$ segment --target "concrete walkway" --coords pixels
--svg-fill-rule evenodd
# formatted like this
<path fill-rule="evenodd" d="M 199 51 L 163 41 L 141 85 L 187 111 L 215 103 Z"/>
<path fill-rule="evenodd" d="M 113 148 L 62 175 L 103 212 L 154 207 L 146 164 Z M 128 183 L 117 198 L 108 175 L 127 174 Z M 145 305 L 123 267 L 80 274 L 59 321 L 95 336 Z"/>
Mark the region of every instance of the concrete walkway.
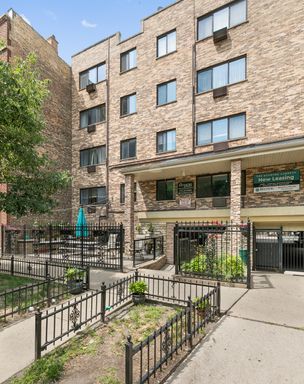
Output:
<path fill-rule="evenodd" d="M 255 274 L 254 279 L 255 289 L 249 291 L 232 307 L 227 316 L 223 317 L 215 329 L 207 338 L 184 362 L 167 382 L 177 384 L 197 384 L 205 382 L 209 384 L 234 384 L 238 383 L 249 384 L 303 384 L 304 361 L 303 357 L 304 343 L 304 278 L 293 276 L 274 274 Z"/>

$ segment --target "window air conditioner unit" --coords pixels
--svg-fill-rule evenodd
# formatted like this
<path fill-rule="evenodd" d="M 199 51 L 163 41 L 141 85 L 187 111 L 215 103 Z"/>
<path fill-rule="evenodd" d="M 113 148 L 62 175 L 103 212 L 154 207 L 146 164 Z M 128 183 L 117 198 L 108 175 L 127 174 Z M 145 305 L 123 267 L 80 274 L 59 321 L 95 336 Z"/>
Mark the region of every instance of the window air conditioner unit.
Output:
<path fill-rule="evenodd" d="M 225 197 L 213 197 L 212 203 L 214 208 L 226 208 L 227 206 L 227 198 Z"/>
<path fill-rule="evenodd" d="M 89 83 L 86 87 L 86 90 L 89 94 L 95 92 L 96 90 L 96 84 L 92 83 L 90 85 Z"/>
<path fill-rule="evenodd" d="M 228 37 L 228 31 L 226 26 L 225 28 L 223 28 L 214 32 L 213 33 L 213 39 L 214 43 L 218 43 L 219 42 L 227 39 Z"/>
<path fill-rule="evenodd" d="M 223 151 L 229 149 L 229 146 L 227 140 L 226 142 L 214 143 L 213 147 L 213 151 L 215 152 L 219 151 Z"/>
<path fill-rule="evenodd" d="M 87 172 L 90 173 L 95 173 L 96 171 L 96 166 L 94 165 L 89 166 L 87 168 Z"/>
<path fill-rule="evenodd" d="M 87 128 L 87 132 L 90 133 L 97 131 L 96 130 L 96 125 L 89 125 Z"/>
<path fill-rule="evenodd" d="M 228 94 L 228 90 L 227 86 L 222 86 L 224 87 L 217 88 L 213 90 L 213 98 L 217 98 L 225 96 L 229 95 Z"/>
<path fill-rule="evenodd" d="M 96 207 L 87 207 L 87 212 L 88 214 L 92 213 L 96 213 Z"/>

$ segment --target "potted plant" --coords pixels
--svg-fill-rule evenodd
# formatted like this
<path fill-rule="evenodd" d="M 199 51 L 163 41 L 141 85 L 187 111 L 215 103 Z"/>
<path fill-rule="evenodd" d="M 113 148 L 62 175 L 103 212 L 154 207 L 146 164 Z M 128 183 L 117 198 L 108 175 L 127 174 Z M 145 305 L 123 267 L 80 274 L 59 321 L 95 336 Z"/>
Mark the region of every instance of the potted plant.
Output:
<path fill-rule="evenodd" d="M 204 318 L 208 317 L 211 313 L 211 304 L 209 299 L 206 299 L 204 300 L 200 298 L 195 298 L 197 299 L 194 299 L 193 303 L 197 310 L 197 312 L 200 316 Z"/>
<path fill-rule="evenodd" d="M 154 227 L 152 223 L 149 223 L 148 227 L 148 231 L 151 236 L 153 235 L 154 231 Z"/>
<path fill-rule="evenodd" d="M 138 304 L 143 304 L 145 301 L 145 292 L 147 292 L 148 288 L 146 283 L 143 281 L 136 281 L 132 283 L 131 283 L 129 287 L 129 290 L 132 294 L 133 303 L 137 305 Z"/>
<path fill-rule="evenodd" d="M 84 281 L 84 277 L 85 271 L 83 270 L 78 269 L 78 268 L 71 267 L 69 268 L 68 268 L 65 274 L 66 281 L 68 289 L 69 292 L 73 294 L 79 294 L 83 292 Z"/>

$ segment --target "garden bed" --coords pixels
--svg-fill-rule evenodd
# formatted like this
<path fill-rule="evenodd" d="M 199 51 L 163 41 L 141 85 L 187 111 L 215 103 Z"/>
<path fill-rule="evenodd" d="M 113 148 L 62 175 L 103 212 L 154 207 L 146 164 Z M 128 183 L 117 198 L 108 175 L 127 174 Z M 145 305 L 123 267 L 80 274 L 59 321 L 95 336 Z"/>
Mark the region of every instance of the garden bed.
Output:
<path fill-rule="evenodd" d="M 39 281 L 31 278 L 30 278 L 11 275 L 5 274 L 0 273 L 0 293 L 6 290 L 8 290 L 16 288 L 20 286 L 23 286 L 27 284 L 31 284 Z"/>
<path fill-rule="evenodd" d="M 115 384 L 124 383 L 125 377 L 125 344 L 128 335 L 131 335 L 134 343 L 138 343 L 144 340 L 158 328 L 182 310 L 177 306 L 168 306 L 149 303 L 143 305 L 127 307 L 121 311 L 110 321 L 104 325 L 94 329 L 87 331 L 76 337 L 63 346 L 57 349 L 36 362 L 21 375 L 22 376 L 10 382 L 16 384 L 32 383 L 30 384 L 40 383 L 47 384 L 55 381 L 62 384 L 82 383 L 83 384 L 95 383 L 106 384 Z M 139 364 L 134 363 L 134 372 L 139 371 Z"/>

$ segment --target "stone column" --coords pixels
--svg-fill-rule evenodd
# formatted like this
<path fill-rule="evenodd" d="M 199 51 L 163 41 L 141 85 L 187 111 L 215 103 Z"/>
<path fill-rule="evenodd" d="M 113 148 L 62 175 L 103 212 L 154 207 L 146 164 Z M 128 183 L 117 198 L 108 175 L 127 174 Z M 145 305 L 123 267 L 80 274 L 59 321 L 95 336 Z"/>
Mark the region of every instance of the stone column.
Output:
<path fill-rule="evenodd" d="M 241 220 L 241 167 L 242 165 L 241 160 L 234 160 L 232 161 L 231 162 L 231 167 L 230 194 L 231 198 L 230 205 L 230 220 L 235 224 L 240 224 Z"/>
<path fill-rule="evenodd" d="M 128 257 L 133 257 L 134 232 L 134 175 L 125 175 L 125 209 L 124 218 L 125 240 L 125 255 Z"/>

